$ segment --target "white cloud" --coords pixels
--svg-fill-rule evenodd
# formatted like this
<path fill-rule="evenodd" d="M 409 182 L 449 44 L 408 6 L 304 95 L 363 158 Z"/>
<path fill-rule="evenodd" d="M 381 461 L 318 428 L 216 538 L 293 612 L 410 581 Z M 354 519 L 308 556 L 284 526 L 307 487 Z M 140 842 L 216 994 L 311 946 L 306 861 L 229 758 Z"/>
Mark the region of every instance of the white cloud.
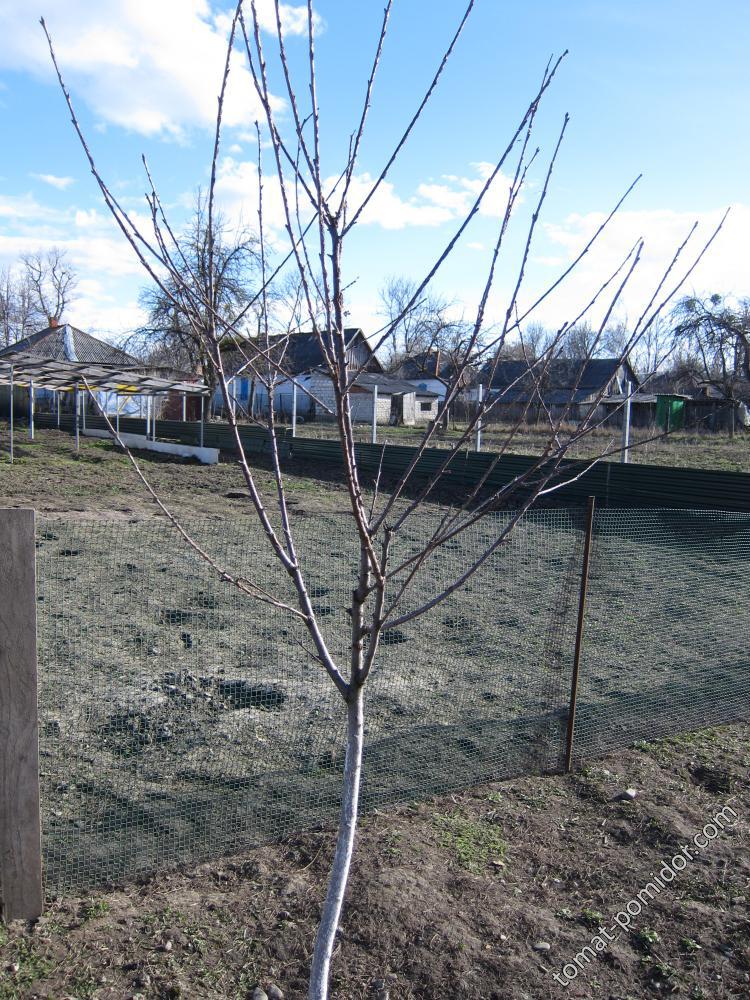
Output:
<path fill-rule="evenodd" d="M 0 194 L 0 219 L 11 220 L 17 223 L 31 220 L 35 222 L 42 222 L 52 219 L 58 218 L 60 213 L 39 203 L 29 192 L 21 195 L 6 195 Z"/>
<path fill-rule="evenodd" d="M 64 190 L 74 183 L 74 178 L 70 177 L 63 177 L 52 174 L 42 174 L 32 173 L 30 176 L 38 180 L 59 190 Z"/>
<path fill-rule="evenodd" d="M 717 225 L 724 209 L 696 213 L 656 210 L 622 212 L 616 215 L 577 268 L 540 308 L 538 319 L 555 325 L 576 315 L 641 236 L 646 241 L 641 260 L 616 313 L 634 320 L 649 300 L 676 250 L 696 220 L 699 228 L 664 288 L 671 290 Z M 747 234 L 750 229 L 750 205 L 736 204 L 732 209 L 722 231 L 679 294 L 686 294 L 692 291 L 744 294 L 748 289 Z M 533 261 L 537 266 L 527 283 L 525 297 L 528 304 L 572 261 L 606 218 L 605 213 L 571 214 L 560 222 L 546 224 L 544 228 L 550 253 L 541 252 Z"/>
<path fill-rule="evenodd" d="M 79 277 L 78 287 L 66 318 L 75 325 L 98 334 L 102 332 L 117 335 L 133 330 L 144 321 L 143 313 L 137 302 L 137 290 L 146 281 L 146 276 L 131 249 L 117 231 L 109 216 L 92 209 L 50 207 L 37 201 L 29 194 L 14 197 L 0 194 L 0 266 L 17 266 L 22 253 L 58 248 L 66 252 Z M 150 224 L 147 215 L 136 215 L 138 223 L 146 228 Z"/>
<path fill-rule="evenodd" d="M 391 182 L 383 182 L 363 213 L 361 224 L 377 224 L 386 229 L 400 229 L 417 226 L 434 227 L 453 220 L 460 221 L 468 213 L 494 168 L 489 163 L 472 163 L 475 173 L 471 176 L 443 175 L 439 183 L 432 181 L 418 184 L 414 194 L 406 198 L 399 194 Z M 479 211 L 482 216 L 501 218 L 505 212 L 511 179 L 499 172 L 485 195 Z M 350 217 L 367 195 L 374 181 L 367 172 L 354 177 L 349 195 Z M 523 194 L 519 194 L 516 203 L 521 204 Z"/>
<path fill-rule="evenodd" d="M 98 0 L 45 0 L 45 16 L 63 75 L 76 98 L 82 98 L 105 123 L 110 123 L 148 135 L 161 134 L 181 138 L 190 127 L 207 127 L 213 125 L 226 52 L 226 19 L 216 15 L 210 0 L 110 0 L 105 5 Z M 4 42 L 0 52 L 0 66 L 31 72 L 51 81 L 52 67 L 43 32 L 25 4 L 0 3 L 0 30 Z M 261 112 L 251 79 L 240 51 L 234 51 L 224 116 L 226 126 L 248 126 Z M 300 32 L 304 8 L 285 4 L 284 19 L 289 33 Z M 265 0 L 259 7 L 263 25 L 271 25 L 272 2 Z"/>

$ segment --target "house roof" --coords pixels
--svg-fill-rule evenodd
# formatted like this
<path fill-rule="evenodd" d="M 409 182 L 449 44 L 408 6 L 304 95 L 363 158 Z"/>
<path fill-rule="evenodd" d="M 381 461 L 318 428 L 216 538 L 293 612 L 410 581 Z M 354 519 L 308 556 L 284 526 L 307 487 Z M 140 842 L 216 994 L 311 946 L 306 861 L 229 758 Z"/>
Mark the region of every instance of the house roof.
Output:
<path fill-rule="evenodd" d="M 624 366 L 629 379 L 637 385 L 638 379 L 629 364 L 618 359 L 591 359 L 585 362 L 569 359 L 555 359 L 546 363 L 541 362 L 535 368 L 533 362 L 521 361 L 506 361 L 498 363 L 489 388 L 502 396 L 503 400 L 509 402 L 527 402 L 533 398 L 538 398 L 540 389 L 545 401 L 551 405 L 561 405 L 571 402 L 581 402 L 602 391 L 615 376 L 620 368 Z M 486 367 L 485 374 L 489 374 Z"/>
<path fill-rule="evenodd" d="M 68 324 L 61 324 L 37 332 L 1 350 L 0 357 L 7 359 L 10 355 L 21 354 L 51 360 L 97 364 L 126 365 L 138 366 L 142 363 L 131 355 Z"/>
<path fill-rule="evenodd" d="M 300 375 L 324 364 L 325 360 L 317 334 L 313 332 L 299 332 L 290 335 L 269 338 L 270 345 L 276 348 L 279 355 L 283 352 L 283 360 L 278 361 L 286 374 L 294 376 Z M 367 364 L 373 366 L 377 372 L 382 372 L 382 367 L 373 352 L 361 328 L 346 328 L 344 332 L 346 346 L 350 349 L 358 339 L 366 348 L 368 353 Z M 230 376 L 247 367 L 247 358 L 240 349 L 223 352 L 223 361 L 226 374 Z M 330 333 L 326 330 L 322 335 L 325 342 L 330 345 Z"/>
<path fill-rule="evenodd" d="M 439 394 L 431 391 L 418 389 L 413 383 L 381 373 L 361 372 L 356 377 L 354 388 L 360 388 L 370 392 L 375 388 L 384 395 L 400 395 L 414 393 L 417 397 L 430 398 L 439 398 Z M 315 370 L 324 376 L 329 377 L 326 369 L 320 367 Z"/>
<path fill-rule="evenodd" d="M 368 389 L 378 388 L 378 390 L 387 394 L 396 395 L 408 393 L 414 393 L 418 396 L 435 398 L 439 398 L 437 393 L 427 390 L 420 389 L 411 382 L 380 373 L 365 372 L 357 376 L 355 385 Z"/>
<path fill-rule="evenodd" d="M 679 371 L 653 374 L 644 379 L 644 386 L 648 392 L 662 394 L 676 394 L 697 402 L 704 401 L 710 401 L 719 402 L 728 398 L 719 383 L 710 382 L 698 372 L 690 369 L 684 369 Z M 732 386 L 734 398 L 745 402 L 750 401 L 750 382 L 738 378 Z"/>
<path fill-rule="evenodd" d="M 455 376 L 457 369 L 455 361 L 437 351 L 420 353 L 403 359 L 394 372 L 400 378 L 409 380 L 431 378 L 438 379 L 447 385 Z M 470 365 L 462 374 L 462 382 L 468 383 L 472 369 Z"/>

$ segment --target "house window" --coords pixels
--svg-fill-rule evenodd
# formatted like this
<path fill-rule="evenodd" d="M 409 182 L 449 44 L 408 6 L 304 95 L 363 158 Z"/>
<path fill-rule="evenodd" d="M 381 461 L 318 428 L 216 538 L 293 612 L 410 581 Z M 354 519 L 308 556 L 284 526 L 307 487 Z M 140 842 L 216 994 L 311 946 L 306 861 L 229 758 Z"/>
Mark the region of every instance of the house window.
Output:
<path fill-rule="evenodd" d="M 420 402 L 420 408 L 422 412 L 429 412 L 432 408 L 432 402 Z"/>

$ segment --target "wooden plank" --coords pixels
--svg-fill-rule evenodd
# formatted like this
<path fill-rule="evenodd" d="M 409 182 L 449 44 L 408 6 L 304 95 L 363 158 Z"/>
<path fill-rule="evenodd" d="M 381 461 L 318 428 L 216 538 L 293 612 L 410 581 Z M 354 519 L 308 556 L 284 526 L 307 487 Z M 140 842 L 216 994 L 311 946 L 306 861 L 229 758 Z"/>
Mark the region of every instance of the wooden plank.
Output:
<path fill-rule="evenodd" d="M 43 903 L 39 793 L 35 564 L 35 513 L 28 509 L 0 509 L 0 898 L 3 920 L 36 918 L 42 913 Z"/>

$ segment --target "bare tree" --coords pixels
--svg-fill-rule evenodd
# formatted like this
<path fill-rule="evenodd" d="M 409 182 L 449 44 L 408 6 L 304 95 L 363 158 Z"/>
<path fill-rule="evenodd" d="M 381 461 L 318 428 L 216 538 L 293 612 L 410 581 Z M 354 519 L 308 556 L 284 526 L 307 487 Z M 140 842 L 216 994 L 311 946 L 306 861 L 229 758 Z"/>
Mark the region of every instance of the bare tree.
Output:
<path fill-rule="evenodd" d="M 55 247 L 45 250 L 22 255 L 21 259 L 25 270 L 25 275 L 32 294 L 33 305 L 40 321 L 46 321 L 49 326 L 60 321 L 70 303 L 78 281 L 76 272 L 64 250 Z"/>
<path fill-rule="evenodd" d="M 387 363 L 390 368 L 397 367 L 404 359 L 433 353 L 439 350 L 443 355 L 452 355 L 459 351 L 469 332 L 468 326 L 461 317 L 455 317 L 456 303 L 433 291 L 415 297 L 416 282 L 407 278 L 393 276 L 387 279 L 380 292 L 382 314 L 389 326 L 389 338 L 384 347 L 388 354 Z"/>
<path fill-rule="evenodd" d="M 160 276 L 160 283 L 152 283 L 141 292 L 140 302 L 148 310 L 148 321 L 127 341 L 126 348 L 146 356 L 153 363 L 167 364 L 190 371 L 200 370 L 212 390 L 217 387 L 216 370 L 212 362 L 205 330 L 209 323 L 208 314 L 212 308 L 220 313 L 224 327 L 232 330 L 234 339 L 258 335 L 258 311 L 246 308 L 259 284 L 260 266 L 257 237 L 244 228 L 233 229 L 221 214 L 214 211 L 210 239 L 207 198 L 198 190 L 190 223 L 177 237 L 172 257 L 173 270 L 166 269 Z"/>
<path fill-rule="evenodd" d="M 733 305 L 717 293 L 705 299 L 695 296 L 683 297 L 672 312 L 674 342 L 691 360 L 704 382 L 718 389 L 727 400 L 735 403 L 738 399 L 737 389 L 741 384 L 750 382 L 750 299 L 743 299 Z"/>
<path fill-rule="evenodd" d="M 560 343 L 559 356 L 573 360 L 582 360 L 592 357 L 603 349 L 605 340 L 605 333 L 599 334 L 589 321 L 582 321 L 569 328 Z"/>
<path fill-rule="evenodd" d="M 31 279 L 31 270 L 25 259 L 21 266 L 6 266 L 0 270 L 0 339 L 4 346 L 9 346 L 49 324 L 49 317 L 43 306 L 34 283 Z M 40 284 L 45 285 L 47 281 L 40 278 Z M 58 271 L 54 280 L 60 277 Z M 44 255 L 34 255 L 42 259 Z"/>
<path fill-rule="evenodd" d="M 294 601 L 262 589 L 258 581 L 237 579 L 230 569 L 215 566 L 150 487 L 154 500 L 168 513 L 187 543 L 196 546 L 227 582 L 255 601 L 279 607 L 304 625 L 316 660 L 340 695 L 347 741 L 338 832 L 329 884 L 313 951 L 308 997 L 327 998 L 330 965 L 351 863 L 358 812 L 364 735 L 364 688 L 378 664 L 380 642 L 388 632 L 431 613 L 486 565 L 534 502 L 582 474 L 609 450 L 574 468 L 563 462 L 570 448 L 598 425 L 595 404 L 571 436 L 557 433 L 567 412 L 555 418 L 545 409 L 548 440 L 540 456 L 523 475 L 500 489 L 487 487 L 487 480 L 523 423 L 519 420 L 473 490 L 439 518 L 427 542 L 400 556 L 399 541 L 459 459 L 480 422 L 499 402 L 490 393 L 432 473 L 417 479 L 419 461 L 437 431 L 429 425 L 399 480 L 386 491 L 380 473 L 368 487 L 358 466 L 352 420 L 352 393 L 362 372 L 348 360 L 345 327 L 347 283 L 342 254 L 353 230 L 387 178 L 434 94 L 475 3 L 469 1 L 412 114 L 362 197 L 354 201 L 353 188 L 381 55 L 388 36 L 392 0 L 387 3 L 346 156 L 332 182 L 323 175 L 315 48 L 315 16 L 309 0 L 307 50 L 303 67 L 288 59 L 280 0 L 274 0 L 277 27 L 268 52 L 254 0 L 236 7 L 220 93 L 206 214 L 207 285 L 185 281 L 181 250 L 153 184 L 148 196 L 153 232 L 142 232 L 125 211 L 99 173 L 61 76 L 60 81 L 75 127 L 106 204 L 144 267 L 170 300 L 180 302 L 192 330 L 202 338 L 224 397 L 245 484 L 268 547 L 293 583 Z M 268 431 L 275 489 L 271 501 L 264 498 L 243 449 L 220 348 L 222 338 L 238 331 L 219 306 L 214 280 L 216 247 L 214 194 L 230 55 L 237 43 L 242 47 L 264 114 L 272 177 L 284 211 L 289 261 L 297 271 L 306 321 L 316 335 L 334 399 L 334 417 L 343 457 L 343 476 L 358 545 L 346 635 L 347 657 L 339 659 L 312 603 L 287 504 L 284 474 L 276 441 L 273 405 L 263 421 Z M 509 137 L 470 208 L 420 279 L 412 283 L 374 342 L 376 350 L 392 343 L 396 329 L 429 292 L 434 277 L 447 262 L 501 171 L 512 177 L 477 304 L 471 315 L 445 399 L 450 406 L 473 358 L 488 363 L 489 381 L 507 343 L 593 247 L 624 196 L 568 268 L 523 311 L 518 300 L 534 236 L 567 125 L 566 116 L 537 188 L 520 260 L 507 257 L 505 241 L 509 221 L 531 164 L 537 159 L 530 140 L 540 105 L 558 70 L 562 57 L 546 65 L 536 90 L 509 129 Z M 643 252 L 640 240 L 555 335 L 529 370 L 540 383 L 570 330 L 589 319 L 588 357 L 593 356 Z M 265 370 L 269 384 L 286 377 L 283 341 L 270 348 L 268 291 L 274 274 L 269 267 L 264 216 L 265 157 L 258 141 L 258 235 L 262 283 L 251 302 L 259 306 L 260 336 L 242 346 L 251 365 Z M 500 505 L 516 504 L 513 514 L 480 553 L 454 557 L 450 578 L 426 598 L 416 598 L 415 583 L 434 557 Z M 681 259 L 694 228 L 676 251 L 633 327 L 625 350 L 632 349 L 690 273 L 706 247 L 684 268 Z M 506 277 L 512 271 L 511 289 L 488 337 L 488 304 L 501 260 Z M 278 120 L 269 82 L 269 59 L 284 84 L 290 115 Z"/>

